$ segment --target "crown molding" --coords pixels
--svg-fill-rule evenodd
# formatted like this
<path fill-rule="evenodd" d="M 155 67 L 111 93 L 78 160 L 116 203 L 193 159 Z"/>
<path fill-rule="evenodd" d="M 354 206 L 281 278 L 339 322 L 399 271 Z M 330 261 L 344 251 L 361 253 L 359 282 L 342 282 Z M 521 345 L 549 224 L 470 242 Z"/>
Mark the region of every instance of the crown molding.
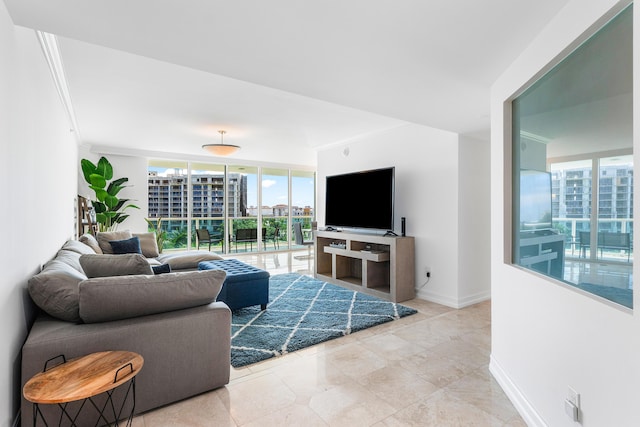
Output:
<path fill-rule="evenodd" d="M 72 101 L 67 82 L 56 36 L 52 34 L 39 31 L 35 31 L 40 45 L 46 60 L 56 88 L 68 118 L 71 132 L 74 132 L 77 144 L 81 144 L 81 139 Z"/>

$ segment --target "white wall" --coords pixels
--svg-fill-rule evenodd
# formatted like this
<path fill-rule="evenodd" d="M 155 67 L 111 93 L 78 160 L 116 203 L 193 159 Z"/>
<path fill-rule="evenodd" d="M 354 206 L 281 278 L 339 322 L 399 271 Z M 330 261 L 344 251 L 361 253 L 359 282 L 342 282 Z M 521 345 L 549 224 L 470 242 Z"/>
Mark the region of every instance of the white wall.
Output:
<path fill-rule="evenodd" d="M 317 217 L 320 225 L 324 225 L 324 205 L 325 177 L 329 175 L 391 166 L 395 166 L 395 232 L 400 233 L 400 217 L 406 217 L 407 224 L 406 229 L 407 235 L 415 237 L 416 263 L 416 280 L 418 287 L 426 282 L 425 271 L 428 266 L 433 274 L 428 284 L 417 294 L 422 298 L 454 307 L 459 307 L 470 301 L 469 294 L 483 293 L 472 285 L 468 288 L 459 289 L 460 276 L 459 215 L 468 215 L 459 210 L 460 180 L 471 181 L 475 178 L 473 171 L 479 171 L 484 164 L 484 175 L 488 176 L 488 154 L 480 155 L 485 161 L 467 175 L 461 175 L 459 165 L 460 153 L 459 136 L 453 133 L 418 125 L 406 125 L 395 129 L 371 135 L 323 150 L 318 152 L 318 184 Z M 484 300 L 489 296 L 488 274 L 474 283 L 484 286 Z M 488 223 L 488 186 L 483 190 L 487 214 L 482 219 Z M 464 186 L 472 194 L 476 185 Z M 475 250 L 470 244 L 463 252 Z M 344 155 L 344 148 L 349 148 L 349 156 Z M 469 140 L 463 146 L 472 147 Z M 479 182 L 487 182 L 487 178 L 481 178 Z M 470 159 L 465 153 L 462 158 Z"/>
<path fill-rule="evenodd" d="M 0 352 L 0 426 L 10 426 L 17 413 L 20 396 L 20 351 L 33 313 L 26 292 L 27 279 L 39 270 L 41 264 L 52 258 L 65 240 L 74 235 L 77 155 L 77 147 L 36 37 L 33 31 L 13 26 L 3 2 L 0 2 L 0 57 L 2 61 L 0 68 L 0 195 L 3 201 L 0 211 L 3 241 L 0 247 L 0 270 L 2 274 L 0 285 L 0 335 L 3 341 Z"/>
<path fill-rule="evenodd" d="M 572 288 L 508 265 L 510 198 L 509 182 L 510 170 L 510 126 L 504 110 L 506 101 L 521 88 L 541 73 L 554 58 L 564 56 L 574 42 L 612 8 L 620 9 L 621 3 L 613 0 L 572 0 L 505 72 L 492 88 L 491 103 L 492 117 L 491 168 L 492 246 L 491 254 L 492 300 L 492 353 L 490 369 L 531 426 L 576 426 L 564 413 L 563 401 L 567 396 L 567 387 L 571 386 L 581 395 L 583 426 L 640 426 L 640 413 L 636 410 L 640 377 L 640 326 L 638 316 L 599 301 Z M 635 10 L 634 25 L 639 29 L 638 10 Z M 637 30 L 634 41 L 636 56 L 639 47 Z M 634 114 L 635 127 L 639 124 L 637 107 Z M 638 263 L 634 263 L 634 275 L 638 277 Z M 637 134 L 634 138 L 634 148 L 639 146 Z M 637 77 L 638 63 L 636 58 L 634 68 Z M 635 306 L 640 306 L 636 291 Z M 637 212 L 639 202 L 636 197 L 635 208 Z"/>
<path fill-rule="evenodd" d="M 490 219 L 490 142 L 486 141 L 460 136 L 458 164 L 459 171 L 458 236 L 458 269 L 459 273 L 458 300 L 459 306 L 465 306 L 488 299 L 490 295 L 490 248 L 491 244 Z"/>

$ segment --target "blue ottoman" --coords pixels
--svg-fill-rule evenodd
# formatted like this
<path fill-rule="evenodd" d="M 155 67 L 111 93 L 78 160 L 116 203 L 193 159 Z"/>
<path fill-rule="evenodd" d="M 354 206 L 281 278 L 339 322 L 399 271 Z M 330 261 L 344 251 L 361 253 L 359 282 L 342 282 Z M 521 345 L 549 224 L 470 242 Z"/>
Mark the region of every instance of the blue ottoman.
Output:
<path fill-rule="evenodd" d="M 198 270 L 224 270 L 227 275 L 217 300 L 225 302 L 231 310 L 260 304 L 261 310 L 265 310 L 269 301 L 269 280 L 270 274 L 266 271 L 260 269 L 246 264 L 234 259 L 222 260 L 203 261 L 198 264 Z"/>

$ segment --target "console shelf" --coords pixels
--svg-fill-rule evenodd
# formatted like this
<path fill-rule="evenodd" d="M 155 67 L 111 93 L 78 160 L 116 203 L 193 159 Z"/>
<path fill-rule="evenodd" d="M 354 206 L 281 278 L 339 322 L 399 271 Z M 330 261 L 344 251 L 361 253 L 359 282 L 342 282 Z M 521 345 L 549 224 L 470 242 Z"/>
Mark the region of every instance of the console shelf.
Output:
<path fill-rule="evenodd" d="M 414 245 L 414 237 L 387 236 L 355 233 L 328 231 L 318 231 L 314 234 L 315 246 L 314 276 L 319 279 L 395 302 L 401 302 L 415 297 Z"/>

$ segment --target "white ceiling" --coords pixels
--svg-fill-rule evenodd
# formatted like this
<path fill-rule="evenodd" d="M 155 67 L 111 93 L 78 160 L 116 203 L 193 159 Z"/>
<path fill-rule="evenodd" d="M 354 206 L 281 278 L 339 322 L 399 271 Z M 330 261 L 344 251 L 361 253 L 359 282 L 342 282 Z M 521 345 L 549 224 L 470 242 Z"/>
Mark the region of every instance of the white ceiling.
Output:
<path fill-rule="evenodd" d="M 489 87 L 568 0 L 331 0 L 308 2 L 297 0 L 256 0 L 234 1 L 204 0 L 111 0 L 107 2 L 80 0 L 4 0 L 15 24 L 57 34 L 82 141 L 92 145 L 202 156 L 201 144 L 219 141 L 218 129 L 228 130 L 225 141 L 244 147 L 234 158 L 314 165 L 314 149 L 411 122 L 475 136 L 489 134 Z"/>

